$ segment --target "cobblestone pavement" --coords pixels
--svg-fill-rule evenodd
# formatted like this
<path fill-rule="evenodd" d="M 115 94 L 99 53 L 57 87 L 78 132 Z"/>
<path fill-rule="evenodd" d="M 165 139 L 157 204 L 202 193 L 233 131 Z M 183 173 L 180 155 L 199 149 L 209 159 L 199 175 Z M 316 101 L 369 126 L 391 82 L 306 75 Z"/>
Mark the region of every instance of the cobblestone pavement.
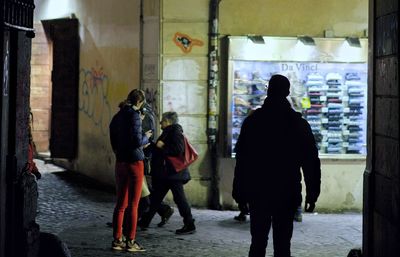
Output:
<path fill-rule="evenodd" d="M 111 221 L 115 198 L 114 193 L 111 189 L 96 184 L 73 172 L 64 171 L 59 167 L 49 164 L 45 164 L 40 160 L 35 160 L 43 176 L 38 182 L 39 190 L 39 210 L 37 219 L 42 231 L 56 234 L 67 244 L 72 256 L 77 257 L 141 256 L 151 257 L 222 257 L 227 256 L 232 257 L 247 256 L 250 241 L 249 228 L 249 221 L 240 224 L 232 219 L 238 213 L 234 211 L 217 211 L 201 209 L 193 209 L 193 215 L 196 220 L 197 232 L 191 235 L 179 236 L 174 234 L 174 230 L 182 226 L 182 221 L 176 209 L 168 224 L 161 228 L 157 228 L 156 223 L 160 220 L 156 216 L 148 231 L 138 231 L 137 239 L 148 251 L 141 253 L 113 252 L 110 248 L 112 237 L 112 229 L 105 224 Z M 303 222 L 294 224 L 294 233 L 292 241 L 292 255 L 298 257 L 333 257 L 346 256 L 350 249 L 361 246 L 362 231 L 361 233 L 362 218 L 361 214 L 353 213 L 344 214 L 303 214 Z M 271 241 L 267 249 L 267 256 L 272 256 Z"/>

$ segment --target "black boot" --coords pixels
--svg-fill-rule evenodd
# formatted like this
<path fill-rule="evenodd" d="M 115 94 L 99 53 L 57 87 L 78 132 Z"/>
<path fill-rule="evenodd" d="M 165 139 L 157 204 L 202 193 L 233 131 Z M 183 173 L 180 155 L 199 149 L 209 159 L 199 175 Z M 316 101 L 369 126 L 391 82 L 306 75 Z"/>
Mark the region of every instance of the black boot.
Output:
<path fill-rule="evenodd" d="M 190 221 L 192 222 L 187 222 L 181 229 L 177 229 L 176 232 L 176 234 L 180 235 L 191 234 L 195 233 L 196 229 L 195 225 L 194 224 L 194 220 Z"/>
<path fill-rule="evenodd" d="M 161 222 L 156 225 L 159 227 L 161 227 L 165 225 L 168 221 L 174 212 L 174 209 L 172 207 L 168 207 L 170 208 L 162 214 L 164 215 L 161 215 Z"/>
<path fill-rule="evenodd" d="M 149 226 L 151 221 L 146 215 L 142 215 L 141 219 L 139 221 L 138 219 L 137 225 L 142 231 L 146 231 L 147 230 Z"/>

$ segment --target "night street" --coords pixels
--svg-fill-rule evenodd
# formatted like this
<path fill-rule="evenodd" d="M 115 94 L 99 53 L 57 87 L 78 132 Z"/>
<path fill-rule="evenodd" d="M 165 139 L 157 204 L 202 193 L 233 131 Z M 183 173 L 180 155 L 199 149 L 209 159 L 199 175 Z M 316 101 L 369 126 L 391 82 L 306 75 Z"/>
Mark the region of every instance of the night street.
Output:
<path fill-rule="evenodd" d="M 67 245 L 73 257 L 89 256 L 87 257 L 130 256 L 133 253 L 121 252 L 115 252 L 111 251 L 112 230 L 106 223 L 111 221 L 114 204 L 114 194 L 111 188 L 101 188 L 101 185 L 94 184 L 80 175 L 62 169 L 50 164 L 45 164 L 40 160 L 35 160 L 43 175 L 42 179 L 38 181 L 39 189 L 39 212 L 37 220 L 40 225 L 42 232 L 49 232 L 58 235 Z M 176 236 L 173 231 L 182 226 L 180 217 L 175 207 L 175 212 L 168 224 L 162 228 L 157 228 L 159 217 L 155 217 L 151 226 L 147 231 L 138 231 L 138 241 L 148 250 L 143 253 L 135 253 L 136 256 L 179 257 L 188 256 L 220 257 L 224 256 L 237 257 L 247 256 L 250 241 L 249 222 L 239 223 L 232 219 L 238 213 L 234 211 L 217 211 L 193 208 L 193 214 L 196 220 L 197 231 L 194 235 Z M 304 214 L 302 223 L 295 223 L 294 234 L 292 241 L 292 255 L 298 257 L 333 257 L 346 256 L 350 249 L 361 246 L 361 228 L 362 218 L 361 214 L 345 213 L 347 214 Z M 267 256 L 271 256 L 272 241 L 267 248 Z"/>

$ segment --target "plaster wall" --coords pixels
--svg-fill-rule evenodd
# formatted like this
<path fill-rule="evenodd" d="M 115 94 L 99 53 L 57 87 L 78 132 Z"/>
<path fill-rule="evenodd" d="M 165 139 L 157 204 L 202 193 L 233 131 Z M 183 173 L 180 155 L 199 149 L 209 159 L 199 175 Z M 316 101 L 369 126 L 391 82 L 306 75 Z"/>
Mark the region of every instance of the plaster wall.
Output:
<path fill-rule="evenodd" d="M 222 0 L 220 4 L 220 31 L 221 35 L 243 35 L 252 34 L 270 36 L 288 36 L 307 35 L 317 37 L 324 37 L 324 30 L 329 30 L 333 31 L 335 37 L 357 36 L 364 37 L 364 31 L 368 29 L 368 0 L 341 0 L 337 1 L 321 0 L 304 0 L 300 1 L 292 0 L 285 1 L 275 0 L 254 0 L 250 1 L 232 0 Z"/>
<path fill-rule="evenodd" d="M 114 1 L 102 0 L 88 0 L 84 1 L 72 0 L 40 0 L 35 2 L 36 6 L 35 21 L 72 17 L 79 19 L 80 53 L 79 112 L 78 157 L 70 163 L 71 168 L 109 184 L 114 184 L 114 166 L 115 160 L 109 141 L 108 126 L 113 114 L 117 112 L 119 102 L 125 99 L 130 90 L 139 87 L 139 77 L 140 17 L 140 0 L 120 0 L 117 5 Z"/>
<path fill-rule="evenodd" d="M 363 200 L 362 194 L 363 190 L 363 173 L 365 169 L 365 159 L 361 158 L 359 159 L 321 159 L 321 191 L 320 196 L 316 204 L 316 212 L 326 212 L 357 211 L 361 211 Z M 236 208 L 236 204 L 231 195 L 232 191 L 232 185 L 235 162 L 233 159 L 224 158 L 220 160 L 219 172 L 221 176 L 220 187 L 222 204 L 226 208 Z M 302 195 L 304 204 L 305 194 L 305 185 L 303 180 L 302 185 L 303 190 Z"/>
<path fill-rule="evenodd" d="M 160 86 L 161 100 L 160 113 L 168 111 L 175 111 L 179 114 L 180 123 L 183 127 L 184 132 L 199 153 L 200 159 L 190 167 L 192 179 L 186 187 L 189 201 L 194 206 L 207 206 L 210 190 L 210 175 L 211 169 L 207 143 L 207 111 L 208 91 L 207 87 L 208 51 L 208 30 L 209 0 L 186 1 L 172 0 L 162 0 L 161 5 L 161 16 L 160 31 L 161 35 L 160 56 L 161 65 L 160 78 Z M 177 37 L 185 37 L 192 41 L 191 47 L 185 48 Z"/>

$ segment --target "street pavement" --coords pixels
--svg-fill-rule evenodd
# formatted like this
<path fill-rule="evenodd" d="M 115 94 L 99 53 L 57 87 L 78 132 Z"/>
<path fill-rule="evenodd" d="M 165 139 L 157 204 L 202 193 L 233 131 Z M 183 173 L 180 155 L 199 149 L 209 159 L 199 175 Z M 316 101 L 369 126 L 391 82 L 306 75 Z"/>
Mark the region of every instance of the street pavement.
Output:
<path fill-rule="evenodd" d="M 196 220 L 197 232 L 190 235 L 175 235 L 174 230 L 182 226 L 182 220 L 176 208 L 174 214 L 166 225 L 162 229 L 155 226 L 160 220 L 156 215 L 147 231 L 138 231 L 136 240 L 146 248 L 146 252 L 140 253 L 117 252 L 111 250 L 112 230 L 106 223 L 111 221 L 115 200 L 115 194 L 112 188 L 96 183 L 85 177 L 74 172 L 64 170 L 54 165 L 45 163 L 41 160 L 34 160 L 42 174 L 42 178 L 38 181 L 39 197 L 37 222 L 40 226 L 41 231 L 55 234 L 67 245 L 72 257 L 101 257 L 124 256 L 163 257 L 246 257 L 250 243 L 249 221 L 240 223 L 232 219 L 239 212 L 233 211 L 221 211 L 193 208 L 193 215 Z M 362 239 L 362 215 L 358 213 L 328 214 L 314 214 L 303 214 L 303 222 L 294 224 L 294 232 L 292 240 L 292 255 L 296 257 L 346 257 L 351 248 L 360 248 Z M 272 256 L 272 235 L 267 250 L 267 256 Z"/>

